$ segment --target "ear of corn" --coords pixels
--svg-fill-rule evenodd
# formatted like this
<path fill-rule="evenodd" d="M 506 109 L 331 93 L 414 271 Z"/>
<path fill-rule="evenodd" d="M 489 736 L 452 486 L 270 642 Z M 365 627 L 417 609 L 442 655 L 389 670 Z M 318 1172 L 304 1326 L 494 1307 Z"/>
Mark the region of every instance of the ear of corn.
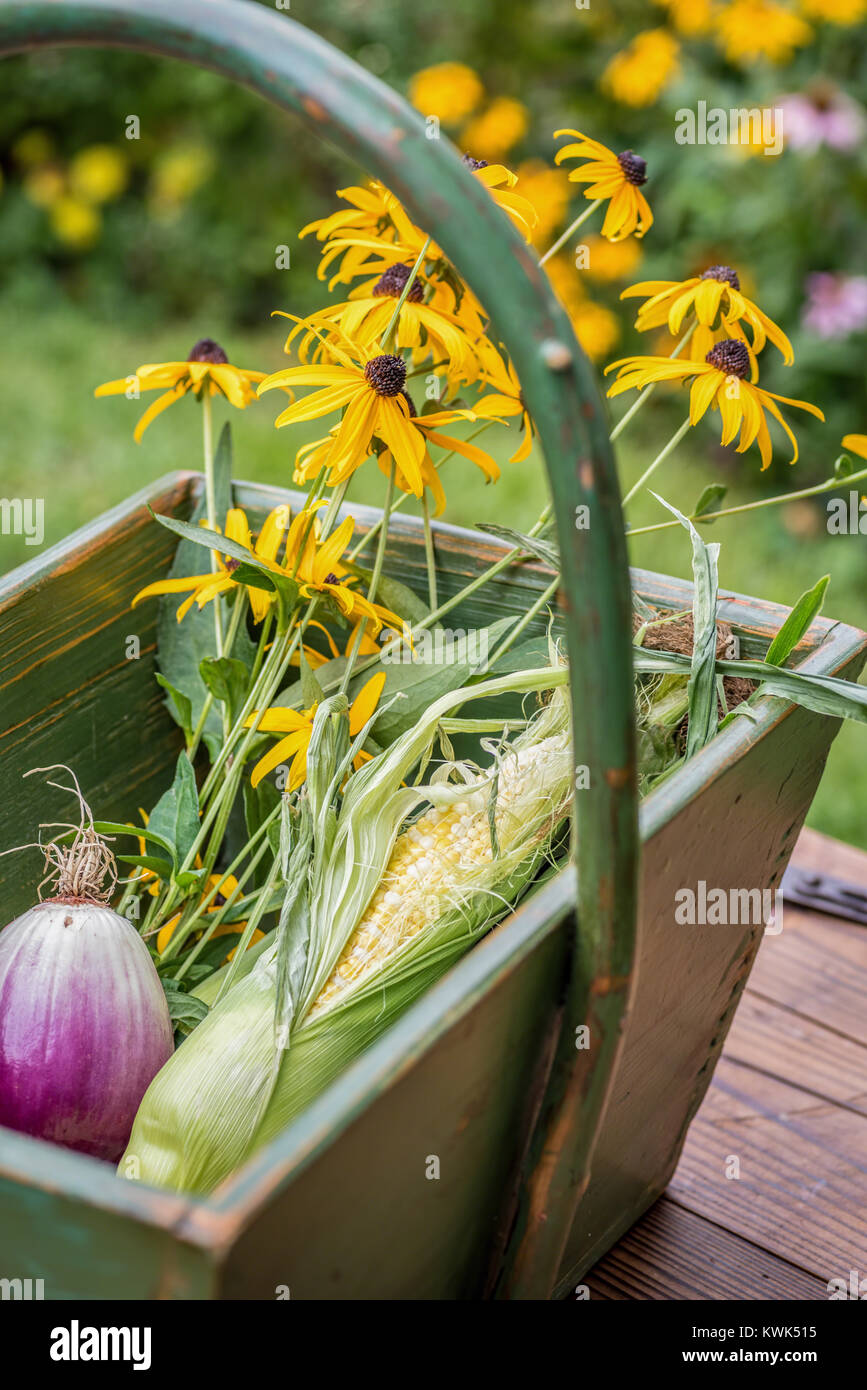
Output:
<path fill-rule="evenodd" d="M 574 776 L 565 692 L 560 689 L 516 742 L 501 752 L 492 774 L 459 769 L 465 780 L 457 785 L 438 776 L 425 787 L 405 788 L 401 779 L 424 752 L 442 715 L 477 692 L 545 688 L 561 675 L 524 672 L 444 697 L 431 721 L 404 736 L 350 779 L 337 824 L 329 834 L 329 863 L 312 868 L 310 941 L 319 933 L 318 957 L 306 973 L 316 987 L 298 996 L 286 1051 L 277 1043 L 280 941 L 264 949 L 252 968 L 235 983 L 154 1080 L 142 1103 L 120 1171 L 153 1184 L 207 1192 L 290 1120 L 517 901 L 549 854 L 552 838 L 568 812 Z M 394 837 L 410 806 L 427 805 L 417 822 Z M 314 919 L 328 910 L 324 895 L 336 906 L 326 932 Z M 376 843 L 385 843 L 385 852 L 376 860 Z"/>

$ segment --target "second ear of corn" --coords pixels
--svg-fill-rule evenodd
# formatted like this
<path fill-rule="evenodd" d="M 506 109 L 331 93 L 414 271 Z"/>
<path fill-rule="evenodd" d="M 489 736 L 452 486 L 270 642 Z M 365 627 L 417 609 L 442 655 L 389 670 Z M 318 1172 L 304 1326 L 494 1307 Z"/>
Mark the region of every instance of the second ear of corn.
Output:
<path fill-rule="evenodd" d="M 397 837 L 381 881 L 328 978 L 292 1037 L 288 1050 L 274 1058 L 275 977 L 272 955 L 266 953 L 226 994 L 156 1077 L 142 1103 L 120 1173 L 152 1184 L 208 1192 L 261 1144 L 273 1137 L 520 898 L 550 854 L 552 840 L 568 813 L 574 776 L 565 692 L 560 692 L 499 760 L 493 803 L 491 774 L 469 775 L 465 786 L 435 781 L 424 790 L 430 809 Z"/>

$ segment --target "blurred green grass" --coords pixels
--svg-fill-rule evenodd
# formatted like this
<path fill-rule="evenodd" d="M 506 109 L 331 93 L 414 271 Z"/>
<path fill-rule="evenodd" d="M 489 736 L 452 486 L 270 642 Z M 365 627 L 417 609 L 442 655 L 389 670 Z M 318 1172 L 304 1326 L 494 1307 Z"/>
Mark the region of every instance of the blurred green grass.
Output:
<path fill-rule="evenodd" d="M 45 496 L 46 544 L 50 544 L 169 470 L 200 468 L 200 414 L 194 402 L 184 402 L 157 420 L 137 446 L 131 432 L 147 401 L 94 400 L 93 388 L 104 380 L 129 374 L 142 363 L 185 358 L 198 331 L 220 338 L 236 365 L 270 371 L 284 365 L 282 327 L 273 323 L 256 332 L 233 330 L 223 335 L 220 324 L 198 323 L 195 331 L 167 325 L 144 334 L 116 320 L 100 321 L 72 308 L 47 305 L 37 320 L 23 316 L 0 335 L 0 378 L 6 403 L 1 491 L 5 497 Z M 721 542 L 721 586 L 789 605 L 822 574 L 831 573 L 826 613 L 861 628 L 867 627 L 863 536 L 829 536 L 825 524 L 825 498 L 809 503 L 792 503 L 714 524 L 705 534 Z M 457 458 L 446 465 L 443 476 L 449 503 L 444 519 L 464 526 L 489 519 L 526 530 L 538 516 L 547 495 L 542 463 L 537 451 L 522 465 L 507 462 L 517 443 L 513 431 L 493 430 L 484 438 L 504 470 L 496 487 L 488 487 L 473 465 Z M 827 833 L 867 848 L 867 737 L 863 728 L 849 725 L 838 736 L 808 822 Z M 728 505 L 755 500 L 755 461 L 720 452 L 708 426 L 691 433 L 657 475 L 656 490 L 687 511 L 710 481 L 723 481 L 729 486 Z M 302 441 L 319 433 L 319 421 L 302 430 L 274 430 L 280 400 L 275 392 L 242 413 L 232 412 L 236 477 L 290 486 L 294 453 Z M 632 541 L 633 564 L 688 578 L 690 569 L 689 541 L 676 526 Z M 634 480 L 659 447 L 662 423 L 651 404 L 627 431 L 618 453 L 624 485 Z M 0 535 L 0 573 L 38 554 L 19 537 Z M 378 504 L 384 480 L 370 464 L 357 477 L 349 497 Z M 639 525 L 666 519 L 657 502 L 644 495 L 629 510 L 629 521 Z M 830 461 L 806 460 L 814 475 L 830 472 Z M 798 487 L 798 468 L 781 474 L 781 486 Z M 219 403 L 216 407 L 217 427 L 230 412 Z"/>

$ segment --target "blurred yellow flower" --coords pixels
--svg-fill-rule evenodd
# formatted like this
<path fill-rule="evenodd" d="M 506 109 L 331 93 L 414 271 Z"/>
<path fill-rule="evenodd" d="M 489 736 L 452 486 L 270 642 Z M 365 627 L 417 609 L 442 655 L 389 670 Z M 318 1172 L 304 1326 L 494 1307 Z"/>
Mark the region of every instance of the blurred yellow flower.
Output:
<path fill-rule="evenodd" d="M 23 133 L 14 143 L 12 147 L 12 155 L 17 164 L 24 166 L 32 166 L 44 163 L 52 158 L 54 151 L 54 145 L 51 136 L 45 131 L 39 128 L 34 128 Z"/>
<path fill-rule="evenodd" d="M 619 240 L 634 235 L 641 238 L 653 224 L 653 213 L 639 188 L 647 182 L 647 161 L 629 149 L 616 155 L 605 146 L 578 131 L 565 129 L 553 132 L 555 139 L 565 134 L 577 137 L 576 142 L 560 148 L 554 159 L 558 165 L 565 159 L 575 158 L 588 161 L 570 171 L 569 181 L 589 184 L 583 193 L 587 200 L 608 202 L 601 235 L 610 240 Z"/>
<path fill-rule="evenodd" d="M 613 242 L 594 234 L 586 237 L 584 244 L 586 248 L 586 273 L 590 279 L 603 283 L 610 283 L 626 278 L 632 274 L 643 256 L 642 247 L 634 238 Z"/>
<path fill-rule="evenodd" d="M 718 37 L 727 58 L 735 63 L 748 63 L 764 58 L 776 63 L 790 62 L 796 48 L 809 42 L 814 34 L 808 24 L 790 9 L 771 0 L 733 0 L 718 13 L 715 21 Z"/>
<path fill-rule="evenodd" d="M 214 167 L 214 157 L 209 148 L 198 143 L 185 143 L 169 149 L 160 156 L 153 169 L 151 196 L 156 209 L 166 211 L 174 211 L 198 190 L 211 174 Z"/>
<path fill-rule="evenodd" d="M 134 439 L 139 443 L 147 426 L 168 407 L 189 393 L 200 399 L 206 391 L 209 396 L 222 395 L 236 408 L 244 409 L 258 397 L 254 384 L 263 381 L 266 373 L 237 367 L 229 363 L 226 353 L 216 341 L 205 338 L 195 344 L 187 360 L 143 365 L 127 377 L 104 383 L 95 389 L 94 397 L 123 394 L 132 399 L 137 399 L 142 391 L 162 390 L 163 394 L 150 404 L 134 429 Z"/>
<path fill-rule="evenodd" d="M 84 200 L 99 204 L 117 198 L 125 189 L 128 177 L 127 162 L 122 153 L 113 146 L 103 144 L 89 147 L 75 156 L 70 165 L 69 178 L 73 193 Z"/>
<path fill-rule="evenodd" d="M 618 101 L 629 106 L 640 107 L 651 105 L 677 72 L 680 46 L 676 38 L 663 28 L 640 32 L 626 48 L 614 56 L 603 73 L 602 86 Z"/>
<path fill-rule="evenodd" d="M 75 250 L 84 250 L 90 247 L 98 238 L 101 228 L 101 217 L 99 212 L 89 203 L 70 195 L 62 195 L 51 205 L 50 216 L 51 224 L 56 235 L 65 245 Z"/>
<path fill-rule="evenodd" d="M 529 124 L 529 112 L 521 102 L 509 97 L 498 97 L 491 102 L 486 110 L 471 120 L 461 133 L 459 144 L 473 156 L 495 162 L 501 160 L 526 134 Z"/>
<path fill-rule="evenodd" d="M 808 18 L 820 21 L 825 21 L 845 26 L 859 23 L 867 14 L 867 0 L 800 0 L 800 9 Z"/>
<path fill-rule="evenodd" d="M 588 357 L 595 362 L 607 356 L 619 339 L 620 327 L 617 317 L 607 308 L 594 302 L 586 297 L 580 277 L 582 272 L 577 270 L 568 255 L 561 255 L 546 263 L 545 270 L 556 293 L 571 319 L 578 340 Z"/>
<path fill-rule="evenodd" d="M 709 32 L 712 24 L 713 0 L 654 0 L 657 4 L 663 6 L 668 12 L 670 20 L 679 33 L 689 36 L 699 36 Z"/>
<path fill-rule="evenodd" d="M 409 93 L 412 104 L 425 116 L 435 115 L 445 124 L 453 124 L 464 120 L 478 105 L 484 94 L 484 88 L 477 74 L 469 66 L 456 62 L 444 62 L 423 69 L 414 75 L 410 82 Z"/>
<path fill-rule="evenodd" d="M 65 181 L 62 172 L 52 164 L 30 169 L 23 179 L 23 188 L 25 195 L 33 204 L 40 207 L 49 208 L 61 198 L 65 190 Z"/>
<path fill-rule="evenodd" d="M 532 238 L 534 245 L 544 247 L 564 222 L 569 205 L 571 192 L 567 175 L 562 171 L 547 165 L 540 159 L 524 161 L 517 169 L 520 188 L 522 193 L 536 210 L 538 219 Z"/>

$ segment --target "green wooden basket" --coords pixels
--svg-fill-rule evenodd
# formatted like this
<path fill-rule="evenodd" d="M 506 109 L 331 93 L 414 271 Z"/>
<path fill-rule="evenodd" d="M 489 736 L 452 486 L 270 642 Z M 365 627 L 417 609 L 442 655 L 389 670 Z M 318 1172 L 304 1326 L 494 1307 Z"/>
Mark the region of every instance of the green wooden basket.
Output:
<path fill-rule="evenodd" d="M 663 1190 L 707 1086 L 760 939 L 761 928 L 675 927 L 675 892 L 701 880 L 720 887 L 777 885 L 815 790 L 837 724 L 768 697 L 757 704 L 755 720 L 737 720 L 642 804 L 639 834 L 635 769 L 630 582 L 615 473 L 592 374 L 539 265 L 448 143 L 426 140 L 423 123 L 393 92 L 287 17 L 238 0 L 0 0 L 0 54 L 48 43 L 134 47 L 208 66 L 291 111 L 387 183 L 454 262 L 493 317 L 519 373 L 548 463 L 562 555 L 562 621 L 571 656 L 576 763 L 589 768 L 589 786 L 576 799 L 577 863 L 546 884 L 456 966 L 298 1118 L 208 1199 L 192 1199 L 125 1181 L 96 1161 L 0 1128 L 0 1278 L 43 1279 L 46 1298 L 255 1298 L 382 1298 L 544 1297 L 564 1293 Z M 0 587 L 0 687 L 3 691 L 1 844 L 13 843 L 38 816 L 34 791 L 19 776 L 30 766 L 73 758 L 101 815 L 126 818 L 157 795 L 176 756 L 177 737 L 154 681 L 155 621 L 137 614 L 142 660 L 125 660 L 130 596 L 170 561 L 171 541 L 146 510 L 190 515 L 202 482 L 196 473 L 170 476 L 8 577 Z M 526 609 L 551 576 L 532 563 L 489 584 L 455 615 L 466 627 Z M 501 552 L 489 537 L 438 525 L 435 542 L 441 593 L 451 595 Z M 798 652 L 807 671 L 855 676 L 867 652 L 865 635 L 821 619 Z M 749 650 L 762 651 L 786 614 L 776 606 L 730 595 L 720 607 Z M 423 537 L 415 521 L 395 518 L 386 565 L 424 583 Z M 639 572 L 632 581 L 647 601 L 672 610 L 689 606 L 690 590 L 679 582 Z M 239 502 L 259 519 L 283 492 L 238 483 Z M 5 888 L 10 915 L 25 908 L 29 888 Z M 577 506 L 590 508 L 590 529 L 574 528 Z M 437 1154 L 441 1179 L 426 1181 L 425 1162 Z M 576 1048 L 576 1028 L 587 1024 L 591 1046 Z M 376 515 L 353 507 L 363 528 Z"/>

